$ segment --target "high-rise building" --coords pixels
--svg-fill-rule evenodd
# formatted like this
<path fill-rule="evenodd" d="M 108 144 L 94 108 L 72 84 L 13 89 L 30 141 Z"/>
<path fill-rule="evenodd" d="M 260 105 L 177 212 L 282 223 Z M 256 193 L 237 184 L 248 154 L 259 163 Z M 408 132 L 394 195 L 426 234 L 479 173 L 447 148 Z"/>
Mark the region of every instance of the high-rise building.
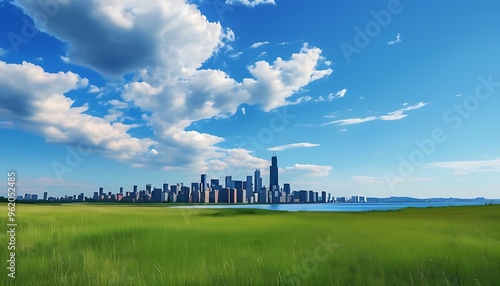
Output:
<path fill-rule="evenodd" d="M 272 160 L 270 168 L 270 180 L 269 189 L 272 191 L 276 190 L 278 191 L 280 190 L 279 185 L 278 174 L 278 170 L 277 157 L 278 156 L 274 155 L 272 156 Z"/>
<path fill-rule="evenodd" d="M 254 193 L 259 193 L 262 188 L 262 178 L 260 176 L 260 169 L 256 169 L 254 173 Z"/>
<path fill-rule="evenodd" d="M 218 190 L 220 189 L 219 180 L 220 179 L 211 179 L 210 182 L 210 189 L 213 190 Z"/>
<path fill-rule="evenodd" d="M 290 195 L 291 192 L 291 188 L 289 183 L 285 183 L 283 186 L 283 190 L 286 194 L 287 196 Z"/>
<path fill-rule="evenodd" d="M 234 185 L 232 180 L 232 176 L 226 176 L 225 179 L 225 188 L 230 188 L 230 189 L 234 188 Z"/>
<path fill-rule="evenodd" d="M 252 201 L 253 193 L 253 189 L 252 176 L 247 176 L 247 178 L 244 189 L 246 190 L 246 201 L 247 203 L 251 203 Z"/>
<path fill-rule="evenodd" d="M 150 192 L 151 194 L 152 188 L 151 184 L 146 184 L 146 191 L 149 195 Z"/>
<path fill-rule="evenodd" d="M 47 201 L 48 193 L 49 192 L 44 192 L 43 196 L 43 200 L 46 201 Z"/>
<path fill-rule="evenodd" d="M 169 192 L 168 191 L 168 185 L 169 184 L 165 183 L 164 182 L 162 191 L 165 193 Z"/>
<path fill-rule="evenodd" d="M 206 174 L 201 174 L 201 179 L 200 190 L 202 193 L 206 191 Z"/>
<path fill-rule="evenodd" d="M 102 197 L 104 195 L 103 191 L 104 193 L 103 188 L 104 187 L 100 187 L 99 190 L 99 197 Z"/>
<path fill-rule="evenodd" d="M 119 191 L 121 195 L 122 193 L 123 195 L 123 187 L 119 187 L 121 188 L 119 190 L 121 191 Z"/>

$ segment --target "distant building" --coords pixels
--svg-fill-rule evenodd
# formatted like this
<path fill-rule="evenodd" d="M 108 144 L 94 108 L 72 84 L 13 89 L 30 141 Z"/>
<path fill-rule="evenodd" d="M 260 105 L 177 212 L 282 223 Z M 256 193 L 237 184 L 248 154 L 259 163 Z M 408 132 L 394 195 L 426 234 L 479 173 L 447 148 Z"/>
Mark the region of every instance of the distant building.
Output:
<path fill-rule="evenodd" d="M 226 176 L 225 179 L 225 187 L 228 188 L 234 188 L 234 184 L 232 178 L 232 176 Z"/>
<path fill-rule="evenodd" d="M 262 187 L 262 178 L 260 176 L 260 170 L 258 169 L 256 169 L 254 173 L 254 193 L 259 193 L 261 191 Z"/>
<path fill-rule="evenodd" d="M 206 174 L 202 174 L 201 177 L 200 190 L 202 193 L 206 191 Z"/>
<path fill-rule="evenodd" d="M 48 197 L 48 192 L 44 192 L 43 196 L 43 200 L 46 201 L 47 201 Z"/>
<path fill-rule="evenodd" d="M 269 187 L 272 192 L 276 191 L 275 190 L 279 191 L 280 190 L 279 186 L 278 173 L 278 169 L 277 156 L 272 156 L 272 157 L 270 169 L 270 182 Z"/>
<path fill-rule="evenodd" d="M 290 195 L 291 191 L 291 188 L 289 183 L 285 183 L 283 186 L 283 191 L 287 194 L 285 195 Z"/>
<path fill-rule="evenodd" d="M 326 203 L 327 202 L 326 191 L 322 191 L 321 194 L 321 201 L 322 203 Z"/>

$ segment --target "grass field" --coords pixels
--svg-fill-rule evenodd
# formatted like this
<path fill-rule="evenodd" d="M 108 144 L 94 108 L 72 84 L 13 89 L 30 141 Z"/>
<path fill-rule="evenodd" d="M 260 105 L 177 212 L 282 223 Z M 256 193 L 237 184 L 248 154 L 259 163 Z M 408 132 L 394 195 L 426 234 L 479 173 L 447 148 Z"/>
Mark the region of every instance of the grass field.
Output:
<path fill-rule="evenodd" d="M 239 209 L 211 210 L 195 209 L 175 209 L 151 206 L 73 204 L 67 205 L 18 205 L 16 212 L 17 224 L 16 279 L 7 278 L 7 236 L 5 230 L 0 234 L 1 254 L 4 263 L 0 285 L 250 285 L 500 285 L 500 205 L 414 209 L 386 212 L 340 213 L 292 213 Z M 7 220 L 7 204 L 0 204 L 2 216 Z"/>

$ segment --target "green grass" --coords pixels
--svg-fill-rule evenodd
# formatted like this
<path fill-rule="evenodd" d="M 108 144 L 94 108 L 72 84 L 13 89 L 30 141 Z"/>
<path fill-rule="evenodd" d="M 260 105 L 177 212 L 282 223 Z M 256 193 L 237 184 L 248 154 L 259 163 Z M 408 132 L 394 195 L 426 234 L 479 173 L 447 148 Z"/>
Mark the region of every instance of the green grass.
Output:
<path fill-rule="evenodd" d="M 17 266 L 16 279 L 7 278 L 6 261 L 1 272 L 0 285 L 250 285 L 500 285 L 500 205 L 414 209 L 386 212 L 342 213 L 295 213 L 242 209 L 175 209 L 162 207 L 78 204 L 65 205 L 17 205 Z M 7 236 L 4 230 L 0 235 L 0 252 L 3 262 L 7 259 Z M 7 218 L 7 204 L 0 204 L 2 217 Z M 329 249 L 323 246 L 328 241 Z"/>

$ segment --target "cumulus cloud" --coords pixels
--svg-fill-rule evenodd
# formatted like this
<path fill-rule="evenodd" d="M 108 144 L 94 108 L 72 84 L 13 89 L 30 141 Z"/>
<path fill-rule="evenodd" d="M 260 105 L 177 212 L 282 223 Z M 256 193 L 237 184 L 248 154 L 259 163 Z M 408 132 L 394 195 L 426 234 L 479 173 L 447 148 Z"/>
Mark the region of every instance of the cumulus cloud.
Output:
<path fill-rule="evenodd" d="M 251 48 L 257 48 L 262 46 L 265 45 L 269 44 L 269 42 L 267 41 L 263 41 L 261 42 L 257 42 L 251 45 Z"/>
<path fill-rule="evenodd" d="M 337 120 L 322 124 L 323 126 L 332 124 L 343 125 L 350 125 L 363 123 L 372 121 L 377 120 L 390 121 L 403 119 L 403 118 L 407 117 L 406 111 L 410 111 L 424 107 L 428 103 L 420 102 L 418 104 L 400 109 L 381 116 L 371 116 L 363 118 L 354 118 Z"/>
<path fill-rule="evenodd" d="M 336 95 L 339 99 L 340 98 L 344 97 L 347 92 L 347 89 L 345 88 L 341 90 L 336 93 Z"/>
<path fill-rule="evenodd" d="M 200 12 L 194 4 L 188 4 L 183 0 L 154 0 L 150 1 L 128 0 L 122 1 L 114 0 L 105 2 L 96 0 L 83 2 L 75 0 L 67 0 L 59 5 L 59 11 L 48 21 L 41 21 L 39 17 L 35 17 L 35 23 L 38 29 L 48 33 L 69 44 L 67 56 L 75 63 L 89 67 L 106 75 L 118 77 L 124 74 L 153 66 L 161 63 L 166 72 L 178 72 L 184 69 L 191 70 L 196 69 L 218 49 L 224 45 L 222 39 L 230 38 L 231 32 L 222 28 L 220 24 L 210 22 Z M 37 1 L 27 0 L 19 0 L 14 3 L 19 6 L 29 15 L 35 15 L 44 12 Z"/>
<path fill-rule="evenodd" d="M 91 93 L 99 93 L 101 91 L 98 87 L 94 85 L 90 85 L 89 88 L 88 92 Z"/>
<path fill-rule="evenodd" d="M 284 172 L 289 173 L 294 173 L 294 174 L 310 176 L 324 177 L 328 176 L 333 167 L 329 166 L 326 166 L 310 164 L 295 164 L 292 166 L 290 166 L 283 169 Z"/>
<path fill-rule="evenodd" d="M 48 141 L 75 144 L 83 138 L 108 157 L 129 162 L 134 166 L 167 169 L 206 170 L 213 168 L 258 165 L 262 160 L 241 150 L 225 149 L 218 146 L 224 139 L 218 136 L 186 129 L 196 121 L 234 114 L 242 103 L 259 105 L 266 111 L 292 104 L 288 99 L 298 90 L 310 83 L 331 74 L 331 69 L 317 70 L 318 61 L 322 60 L 321 49 L 304 45 L 300 51 L 292 54 L 289 60 L 278 58 L 273 62 L 259 61 L 247 67 L 252 77 L 237 81 L 221 70 L 203 69 L 202 64 L 226 47 L 235 37 L 233 32 L 217 23 L 209 22 L 194 5 L 181 0 L 153 0 L 145 2 L 136 0 L 112 1 L 105 2 L 94 0 L 84 3 L 74 0 L 68 0 L 60 4 L 59 12 L 47 22 L 35 21 L 36 27 L 68 44 L 66 54 L 72 63 L 88 67 L 108 77 L 118 78 L 121 85 L 113 88 L 120 91 L 121 98 L 107 103 L 107 114 L 103 117 L 90 116 L 87 105 L 73 107 L 74 101 L 65 96 L 68 91 L 88 86 L 88 81 L 71 72 L 54 74 L 45 72 L 41 67 L 26 63 L 9 67 L 19 70 L 16 81 L 1 80 L 2 90 L 15 89 L 8 84 L 20 85 L 23 80 L 27 82 L 23 90 L 14 90 L 1 94 L 0 117 L 46 137 Z M 134 138 L 128 131 L 139 126 L 116 122 L 123 118 L 123 110 L 125 106 L 138 109 L 146 115 L 142 118 L 152 129 L 152 138 Z M 29 15 L 36 15 L 41 8 L 37 1 L 19 0 L 13 3 L 19 6 Z M 37 86 L 39 78 L 45 78 L 51 84 L 41 87 Z M 247 1 L 256 5 L 274 1 Z M 88 92 L 97 92 L 97 87 L 90 85 Z M 233 155 L 243 160 L 234 160 Z"/>
<path fill-rule="evenodd" d="M 317 65 L 320 58 L 321 50 L 318 48 L 309 48 L 306 43 L 299 53 L 294 53 L 289 60 L 284 60 L 279 57 L 271 64 L 265 61 L 260 61 L 249 67 L 249 71 L 253 75 L 255 79 L 244 79 L 243 84 L 246 89 L 252 96 L 250 103 L 260 103 L 265 112 L 288 104 L 287 98 L 296 92 L 302 87 L 314 81 L 329 75 L 332 73 L 332 69 L 317 70 Z"/>
<path fill-rule="evenodd" d="M 303 142 L 305 143 L 295 143 L 284 145 L 268 148 L 269 151 L 281 151 L 289 149 L 300 148 L 309 148 L 321 146 L 318 144 L 311 143 L 307 143 Z"/>
<path fill-rule="evenodd" d="M 225 4 L 236 5 L 243 5 L 249 7 L 254 7 L 258 5 L 265 4 L 271 4 L 276 5 L 275 0 L 226 0 Z"/>
<path fill-rule="evenodd" d="M 74 101 L 63 95 L 71 90 L 86 87 L 81 83 L 88 81 L 71 72 L 47 73 L 41 67 L 25 62 L 21 64 L 10 64 L 0 61 L 0 89 L 4 92 L 0 93 L 0 118 L 6 118 L 16 125 L 45 137 L 48 142 L 62 143 L 75 146 L 79 144 L 86 144 L 97 151 L 101 151 L 110 157 L 122 161 L 127 161 L 139 159 L 141 155 L 155 142 L 149 139 L 139 139 L 131 137 L 127 132 L 131 126 L 120 123 L 111 124 L 102 118 L 92 116 L 84 113 L 89 109 L 86 105 L 76 107 L 72 105 Z"/>

